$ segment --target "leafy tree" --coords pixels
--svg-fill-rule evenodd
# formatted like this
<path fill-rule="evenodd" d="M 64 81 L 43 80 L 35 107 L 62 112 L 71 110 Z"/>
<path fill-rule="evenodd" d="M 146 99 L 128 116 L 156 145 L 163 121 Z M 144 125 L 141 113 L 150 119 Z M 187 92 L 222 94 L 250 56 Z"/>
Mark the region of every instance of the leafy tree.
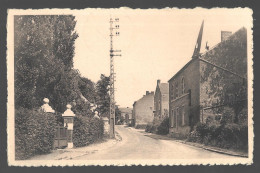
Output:
<path fill-rule="evenodd" d="M 100 80 L 97 82 L 96 87 L 96 93 L 97 91 L 96 99 L 96 103 L 98 106 L 97 111 L 102 115 L 100 116 L 104 116 L 108 117 L 109 115 L 110 101 L 109 90 L 110 78 L 106 76 L 103 74 L 101 74 Z"/>
<path fill-rule="evenodd" d="M 121 124 L 122 123 L 124 119 L 123 118 L 121 115 L 121 112 L 117 105 L 115 107 L 115 122 L 117 123 L 119 119 Z"/>
<path fill-rule="evenodd" d="M 15 24 L 14 29 L 14 48 L 15 70 L 15 96 L 16 106 L 21 107 L 30 108 L 41 106 L 43 97 L 48 97 L 55 110 L 61 112 L 65 110 L 65 105 L 77 97 L 79 91 L 77 86 L 77 82 L 79 74 L 74 70 L 72 70 L 73 65 L 74 45 L 75 40 L 78 36 L 74 30 L 76 22 L 74 16 L 68 15 L 58 16 L 31 15 L 29 16 L 15 16 L 14 21 Z"/>
<path fill-rule="evenodd" d="M 89 102 L 94 103 L 96 99 L 96 94 L 95 83 L 90 80 L 89 79 L 84 77 L 80 77 L 80 78 L 78 82 L 78 86 L 80 90 L 80 91 L 82 94 Z"/>

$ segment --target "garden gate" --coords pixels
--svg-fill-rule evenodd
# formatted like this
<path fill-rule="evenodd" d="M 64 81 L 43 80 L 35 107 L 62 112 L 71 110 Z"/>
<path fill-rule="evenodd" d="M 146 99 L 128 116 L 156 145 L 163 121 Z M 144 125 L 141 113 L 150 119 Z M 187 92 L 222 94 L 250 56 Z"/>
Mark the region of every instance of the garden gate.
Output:
<path fill-rule="evenodd" d="M 57 148 L 65 148 L 68 146 L 68 142 L 67 135 L 68 137 L 67 128 L 68 127 L 64 127 L 58 126 L 56 129 L 55 135 L 54 146 L 52 147 Z"/>

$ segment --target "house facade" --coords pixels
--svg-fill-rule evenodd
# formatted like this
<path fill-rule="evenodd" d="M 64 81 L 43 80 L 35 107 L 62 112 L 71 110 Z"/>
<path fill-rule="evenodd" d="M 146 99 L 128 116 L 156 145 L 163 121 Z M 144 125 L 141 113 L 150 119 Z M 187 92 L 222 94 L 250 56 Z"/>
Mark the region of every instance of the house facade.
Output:
<path fill-rule="evenodd" d="M 167 83 L 161 83 L 161 81 L 159 80 L 157 80 L 157 84 L 154 97 L 154 118 L 157 119 L 161 120 L 162 119 L 166 116 L 168 116 L 169 108 L 169 84 Z"/>
<path fill-rule="evenodd" d="M 168 81 L 169 85 L 169 107 L 170 127 L 169 131 L 172 135 L 181 136 L 187 136 L 193 127 L 195 125 L 199 122 L 204 122 L 209 114 L 214 116 L 217 112 L 212 109 L 220 105 L 225 105 L 227 99 L 223 99 L 229 94 L 231 99 L 235 97 L 235 100 L 244 100 L 246 96 L 244 94 L 238 93 L 242 90 L 237 89 L 239 92 L 235 93 L 234 88 L 241 88 L 246 85 L 247 73 L 247 33 L 245 28 L 242 28 L 222 41 L 214 47 L 198 57 L 194 57 L 180 70 Z M 205 109 L 212 108 L 211 113 L 205 114 Z"/>
<path fill-rule="evenodd" d="M 119 108 L 119 109 L 121 113 L 121 118 L 122 116 L 126 124 L 127 123 L 131 123 L 132 119 L 133 119 L 132 112 L 132 108 L 126 107 L 123 107 Z"/>
<path fill-rule="evenodd" d="M 154 101 L 154 92 L 152 92 L 146 91 L 146 93 L 142 98 L 135 102 L 134 101 L 133 108 L 133 114 L 134 122 L 135 126 L 140 125 L 147 125 L 145 124 L 150 123 L 153 121 L 153 117 Z"/>

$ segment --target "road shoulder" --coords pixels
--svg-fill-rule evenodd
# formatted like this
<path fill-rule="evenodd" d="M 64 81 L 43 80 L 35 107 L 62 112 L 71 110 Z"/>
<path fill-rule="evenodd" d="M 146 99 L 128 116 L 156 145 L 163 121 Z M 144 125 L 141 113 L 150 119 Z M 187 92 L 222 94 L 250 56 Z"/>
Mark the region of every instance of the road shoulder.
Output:
<path fill-rule="evenodd" d="M 75 148 L 69 149 L 61 149 L 53 150 L 51 153 L 43 155 L 38 155 L 31 158 L 28 160 L 69 160 L 73 159 L 87 155 L 93 154 L 100 151 L 107 150 L 111 147 L 112 147 L 122 141 L 122 139 L 121 137 L 117 132 L 116 135 L 114 139 L 110 139 L 107 137 L 101 141 L 84 147 Z"/>
<path fill-rule="evenodd" d="M 203 144 L 191 142 L 186 141 L 182 140 L 180 140 L 170 137 L 166 135 L 161 135 L 150 133 L 145 132 L 143 129 L 134 129 L 134 128 L 132 129 L 140 133 L 143 133 L 145 136 L 150 137 L 154 139 L 167 140 L 169 140 L 184 144 L 192 146 L 206 150 L 214 152 L 228 155 L 241 157 L 248 158 L 248 153 L 241 152 L 237 151 L 233 151 L 216 147 L 208 146 L 207 146 Z"/>

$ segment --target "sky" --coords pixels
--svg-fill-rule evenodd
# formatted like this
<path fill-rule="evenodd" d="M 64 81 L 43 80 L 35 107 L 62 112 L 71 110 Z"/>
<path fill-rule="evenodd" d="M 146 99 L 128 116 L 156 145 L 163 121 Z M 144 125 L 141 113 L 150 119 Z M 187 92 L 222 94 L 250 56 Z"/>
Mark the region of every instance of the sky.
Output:
<path fill-rule="evenodd" d="M 201 53 L 205 52 L 206 41 L 211 48 L 221 41 L 221 31 L 232 31 L 232 34 L 242 27 L 246 27 L 250 31 L 252 24 L 252 12 L 248 9 L 204 9 L 200 8 L 192 9 L 164 9 L 136 10 L 124 8 L 125 9 L 88 9 L 75 13 L 77 23 L 75 29 L 79 36 L 75 43 L 75 47 L 74 68 L 79 70 L 82 76 L 89 78 L 94 82 L 98 82 L 102 73 L 109 77 L 110 59 L 110 36 L 109 24 L 110 17 L 115 18 L 119 18 L 120 36 L 114 38 L 114 49 L 121 50 L 122 57 L 115 57 L 115 70 L 116 76 L 115 89 L 116 87 L 115 96 L 116 104 L 122 107 L 132 107 L 133 103 L 144 95 L 146 91 L 155 91 L 156 82 L 159 78 L 164 84 L 191 59 L 194 49 L 202 21 L 204 20 L 204 26 L 201 49 Z"/>

